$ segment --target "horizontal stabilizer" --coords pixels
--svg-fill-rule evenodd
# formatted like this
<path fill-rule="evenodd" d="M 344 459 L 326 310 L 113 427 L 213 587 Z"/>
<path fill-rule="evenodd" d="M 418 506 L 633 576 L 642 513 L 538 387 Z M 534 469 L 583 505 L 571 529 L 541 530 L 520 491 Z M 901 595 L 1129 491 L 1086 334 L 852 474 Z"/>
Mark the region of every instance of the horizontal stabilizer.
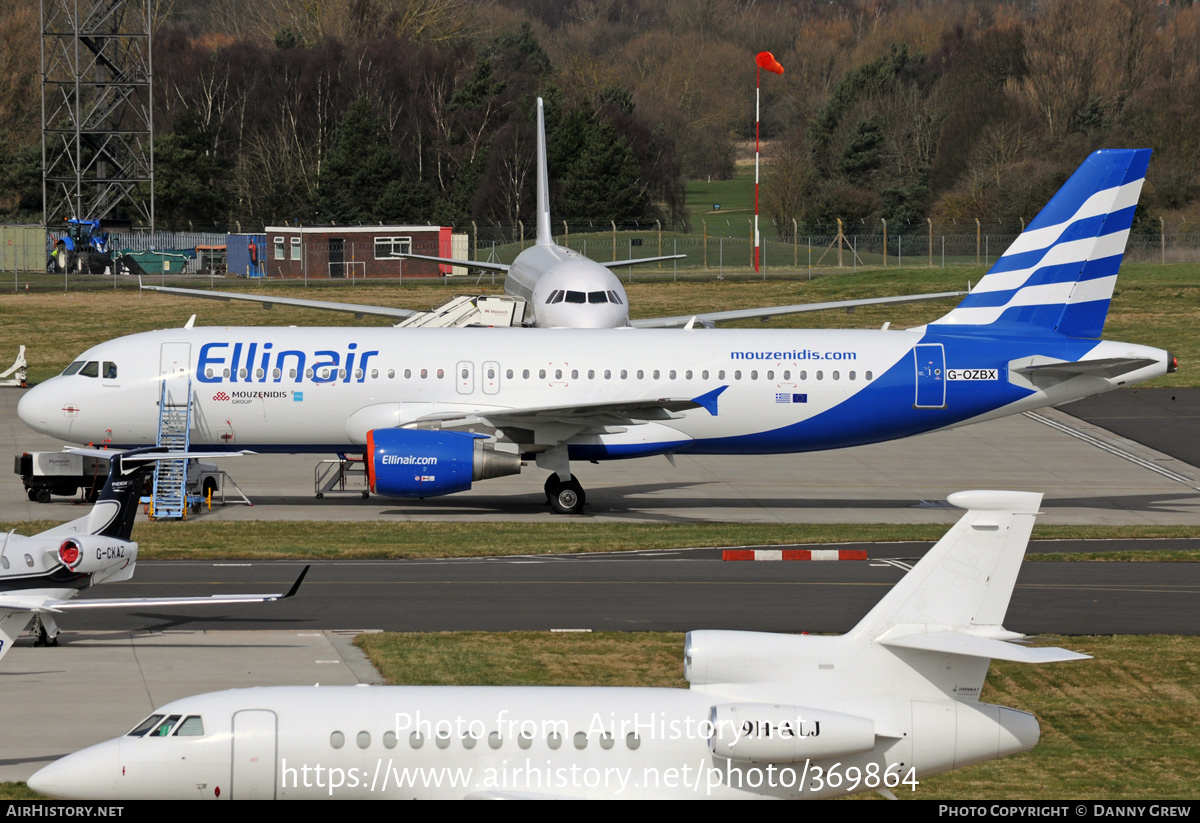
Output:
<path fill-rule="evenodd" d="M 1053 360 L 1039 356 L 1034 356 L 1020 364 L 1010 363 L 1010 371 L 1031 375 L 1051 375 L 1065 377 L 1080 375 L 1098 376 L 1111 379 L 1155 364 L 1159 361 L 1150 358 L 1128 357 L 1118 357 L 1079 361 L 1065 361 Z"/>
<path fill-rule="evenodd" d="M 1026 663 L 1045 663 L 1089 659 L 1089 656 L 1057 647 L 1037 648 L 1019 645 L 996 639 L 959 631 L 939 631 L 901 636 L 893 639 L 881 639 L 881 645 L 992 659 L 998 659 Z"/>

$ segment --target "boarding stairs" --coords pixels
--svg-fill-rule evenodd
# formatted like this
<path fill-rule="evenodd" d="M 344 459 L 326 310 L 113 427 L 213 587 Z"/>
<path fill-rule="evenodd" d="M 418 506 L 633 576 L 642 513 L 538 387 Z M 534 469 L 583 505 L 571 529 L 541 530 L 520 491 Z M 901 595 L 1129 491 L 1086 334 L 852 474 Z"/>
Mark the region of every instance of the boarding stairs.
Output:
<path fill-rule="evenodd" d="M 417 312 L 398 323 L 396 327 L 446 328 L 476 326 L 502 327 L 523 325 L 526 305 L 524 299 L 503 295 L 460 295 L 445 304 L 428 312 Z"/>
<path fill-rule="evenodd" d="M 191 384 L 190 377 L 186 382 L 176 379 L 162 381 L 157 445 L 173 451 L 187 452 L 190 444 Z M 184 518 L 187 504 L 186 494 L 187 460 L 158 461 L 153 477 L 152 515 L 155 519 L 174 518 Z M 179 396 L 180 391 L 186 384 L 186 394 Z"/>

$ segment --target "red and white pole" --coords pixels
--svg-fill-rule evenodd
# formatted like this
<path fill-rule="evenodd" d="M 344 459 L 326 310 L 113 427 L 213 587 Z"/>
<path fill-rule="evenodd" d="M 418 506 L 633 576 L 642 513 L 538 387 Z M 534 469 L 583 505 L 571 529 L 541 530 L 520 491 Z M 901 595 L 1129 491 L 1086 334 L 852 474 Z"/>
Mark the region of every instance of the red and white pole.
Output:
<path fill-rule="evenodd" d="M 755 210 L 753 234 L 754 250 L 754 271 L 758 273 L 760 266 L 759 196 L 760 176 L 760 102 L 761 70 L 765 69 L 773 73 L 782 75 L 784 71 L 782 67 L 770 52 L 760 52 L 756 57 L 756 67 L 755 146 Z"/>

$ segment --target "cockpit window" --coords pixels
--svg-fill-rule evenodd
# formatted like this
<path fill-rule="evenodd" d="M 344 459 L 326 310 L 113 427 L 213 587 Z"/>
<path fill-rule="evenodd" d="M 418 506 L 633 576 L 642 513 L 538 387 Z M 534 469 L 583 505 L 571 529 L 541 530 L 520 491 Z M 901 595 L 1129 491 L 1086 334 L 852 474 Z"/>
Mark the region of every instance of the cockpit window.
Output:
<path fill-rule="evenodd" d="M 117 366 L 114 362 L 108 361 L 103 361 L 103 377 L 106 379 L 117 379 Z"/>
<path fill-rule="evenodd" d="M 607 293 L 604 291 L 594 291 L 588 293 L 588 300 L 589 304 L 593 304 L 608 303 L 608 298 Z"/>
<path fill-rule="evenodd" d="M 587 302 L 587 296 L 585 292 L 571 291 L 566 291 L 566 303 L 583 304 Z"/>
<path fill-rule="evenodd" d="M 561 290 L 553 290 L 546 300 L 546 304 L 552 304 L 560 300 L 563 293 Z"/>
<path fill-rule="evenodd" d="M 94 378 L 99 376 L 99 363 L 96 361 L 89 361 L 82 368 L 79 373 L 84 376 Z"/>
<path fill-rule="evenodd" d="M 63 376 L 68 376 L 76 374 L 84 365 L 85 361 L 75 361 L 68 366 L 62 373 Z"/>
<path fill-rule="evenodd" d="M 126 735 L 128 736 L 137 737 L 142 737 L 152 728 L 157 726 L 164 716 L 160 714 L 152 714 L 140 723 Z"/>
<path fill-rule="evenodd" d="M 163 720 L 159 725 L 155 726 L 148 736 L 153 737 L 167 737 L 181 717 L 180 715 L 172 715 Z"/>
<path fill-rule="evenodd" d="M 187 716 L 175 731 L 175 736 L 204 736 L 204 731 L 202 717 L 197 715 Z"/>
<path fill-rule="evenodd" d="M 616 304 L 622 304 L 620 297 L 615 291 L 608 291 L 609 298 L 611 303 Z"/>

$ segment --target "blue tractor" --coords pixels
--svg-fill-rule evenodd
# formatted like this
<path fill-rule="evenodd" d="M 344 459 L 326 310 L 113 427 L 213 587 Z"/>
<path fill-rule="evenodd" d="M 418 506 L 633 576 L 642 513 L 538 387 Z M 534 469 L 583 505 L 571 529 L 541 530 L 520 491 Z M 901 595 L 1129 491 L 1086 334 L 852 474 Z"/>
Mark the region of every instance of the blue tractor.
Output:
<path fill-rule="evenodd" d="M 66 219 L 67 227 L 66 234 L 58 238 L 47 264 L 47 271 L 64 270 L 80 273 L 101 274 L 113 273 L 113 260 L 109 246 L 109 234 L 100 220 L 82 220 L 75 218 Z"/>

